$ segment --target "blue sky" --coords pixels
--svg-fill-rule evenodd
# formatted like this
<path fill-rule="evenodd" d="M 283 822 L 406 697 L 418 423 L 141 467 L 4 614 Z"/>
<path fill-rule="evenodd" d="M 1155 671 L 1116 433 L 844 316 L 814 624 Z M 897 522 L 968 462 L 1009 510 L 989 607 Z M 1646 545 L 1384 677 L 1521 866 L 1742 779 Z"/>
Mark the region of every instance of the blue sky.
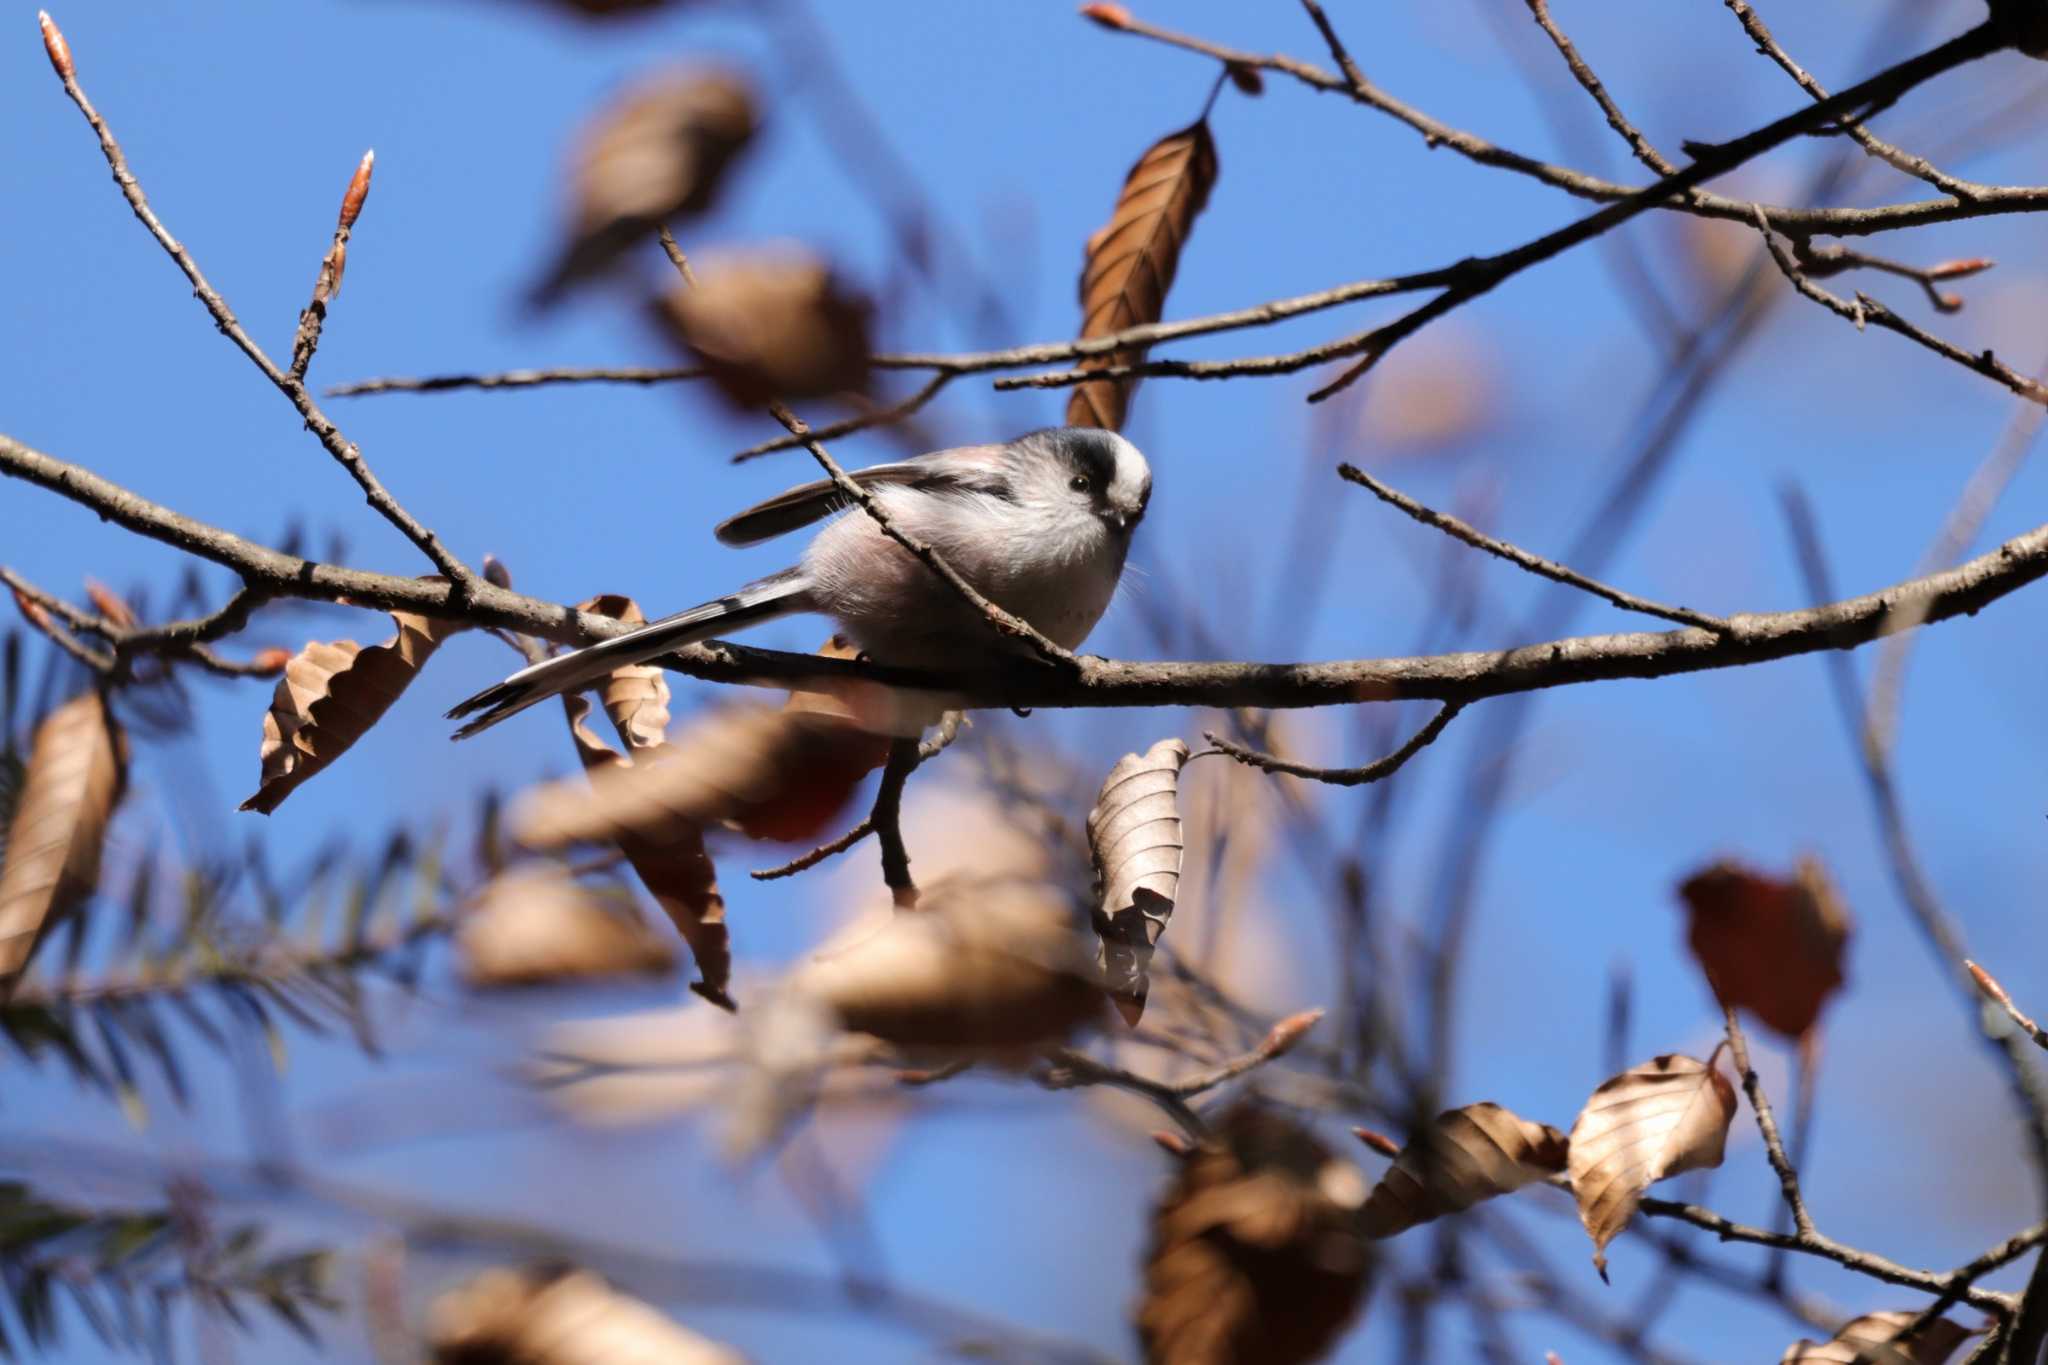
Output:
<path fill-rule="evenodd" d="M 689 248 L 800 238 L 877 290 L 898 271 L 876 199 L 832 152 L 788 36 L 716 6 L 605 28 L 505 0 L 209 3 L 58 8 L 84 80 L 159 210 L 264 345 L 285 354 L 345 181 L 366 146 L 378 171 L 313 378 L 670 361 L 625 294 L 594 294 L 537 323 L 514 306 L 555 240 L 559 165 L 579 119 L 633 76 L 671 61 L 717 56 L 752 70 L 769 106 L 763 138 Z M 1848 990 L 1827 1016 L 1811 1197 L 1824 1230 L 1920 1266 L 1960 1262 L 2033 1216 L 2007 1096 L 1892 895 L 1819 660 L 1738 671 L 1568 689 L 1537 702 L 1518 788 L 1481 875 L 1452 1098 L 1490 1098 L 1563 1126 L 1597 1080 L 1607 977 L 1623 961 L 1637 983 L 1631 1055 L 1710 1046 L 1715 1014 L 1683 952 L 1671 884 L 1719 852 L 1779 868 L 1811 849 L 1832 866 L 1858 919 Z M 1134 561 L 1163 605 L 1191 598 L 1252 657 L 1405 654 L 1430 614 L 1435 542 L 1329 472 L 1350 458 L 1433 504 L 1481 499 L 1501 535 L 1561 555 L 1628 450 L 1633 421 L 1664 362 L 1594 248 L 1527 272 L 1396 353 L 1335 418 L 1302 402 L 1317 377 L 1144 387 L 1128 432 L 1152 456 L 1158 488 Z M 347 536 L 351 563 L 409 573 L 421 567 L 206 317 L 126 210 L 16 3 L 0 42 L 8 213 L 0 216 L 0 430 L 206 520 L 267 540 L 292 520 Z M 918 351 L 1070 336 L 1079 253 L 1138 151 L 1200 109 L 1210 64 L 1083 23 L 1066 3 L 950 6 L 813 3 L 838 61 L 1015 324 L 997 337 L 966 323 L 958 284 L 905 292 L 881 317 L 883 344 Z M 1716 613 L 1804 602 L 1776 503 L 1787 478 L 1812 496 L 1845 594 L 1904 578 L 2013 407 L 2002 389 L 1789 298 L 1726 372 L 1607 579 Z M 800 453 L 733 469 L 724 456 L 777 430 L 673 387 L 335 400 L 327 407 L 396 494 L 465 557 L 499 556 L 524 590 L 565 601 L 618 590 L 667 611 L 779 566 L 784 544 L 732 553 L 707 534 L 725 513 L 808 474 Z M 689 1124 L 596 1137 L 552 1124 L 504 1073 L 553 1013 L 602 1013 L 619 998 L 474 1006 L 442 975 L 395 1016 L 386 1060 L 302 1039 L 276 1102 L 308 1163 L 338 1178 L 545 1222 L 575 1211 L 643 1249 L 830 1267 L 816 1236 L 772 1180 L 733 1183 Z M 976 1081 L 898 1138 L 868 1189 L 877 1236 L 904 1283 L 1118 1352 L 1156 1154 L 1070 1097 Z M 1473 165 L 1341 100 L 1271 78 L 1262 100 L 1225 93 L 1212 120 L 1223 169 L 1167 307 L 1180 318 L 1506 248 L 1587 211 L 1556 191 Z M 2044 875 L 2044 616 L 2026 594 L 1927 633 L 1914 652 L 1898 763 L 1930 871 L 1980 955 L 2021 999 L 2048 1006 L 2048 970 L 2031 934 Z M 1365 69 L 1403 99 L 1512 147 L 1634 177 L 1518 3 L 1460 0 L 1447 6 L 1331 8 Z M 345 831 L 363 848 L 568 763 L 551 715 L 451 749 L 440 710 L 507 668 L 501 644 L 455 640 L 375 733 L 268 821 L 283 855 Z M 1738 133 L 1800 102 L 1719 9 L 1573 0 L 1556 11 L 1621 102 L 1663 147 Z M 199 680 L 200 740 L 145 753 L 126 839 L 163 826 L 196 849 L 242 841 L 265 687 Z M 1936 318 L 1904 280 L 1852 281 L 1964 346 L 2039 367 L 2048 266 L 2028 217 L 1901 233 L 1876 247 L 1915 261 L 1991 255 L 1961 315 Z M 172 580 L 182 561 L 23 484 L 0 484 L 0 559 L 48 588 Z M 2037 67 L 2001 56 L 1917 93 L 1880 128 L 1981 180 L 2040 183 L 2048 156 L 2009 131 L 1989 153 L 1951 152 L 1952 138 L 2038 81 Z M 10 1141 L 85 1131 L 114 1146 L 237 1155 L 244 1121 L 224 1068 L 196 1112 L 133 1134 L 104 1106 L 15 1064 L 5 1088 Z M 1423 912 L 1473 717 L 1417 761 L 1403 836 L 1377 871 L 1405 915 Z M 680 1315 L 768 1359 L 902 1359 L 904 1341 L 864 1325 L 675 1303 Z M 748 885 L 743 850 L 726 875 L 740 955 L 773 962 L 813 942 L 832 894 L 823 881 Z M 1745 230 L 1648 217 L 1626 230 L 1671 298 L 1698 315 L 1714 268 L 1755 251 Z M 1315 31 L 1295 8 L 1186 0 L 1139 13 L 1227 44 L 1320 57 Z M 1797 1334 L 1767 1311 L 1693 1289 L 1668 1318 L 1699 1358 L 1763 1359 Z M 1830 2 L 1765 13 L 1790 51 L 1833 85 L 1866 73 L 1862 7 Z M 961 382 L 932 413 L 935 436 L 987 440 L 1058 420 L 1060 395 Z M 1153 711 L 1031 720 L 1098 767 L 1204 718 Z M 1432 382 L 1486 406 L 1483 422 L 1427 455 L 1388 442 L 1383 411 Z M 1522 1210 L 1565 1272 L 1617 1312 L 1656 1272 L 1649 1250 L 1622 1243 L 1612 1292 L 1594 1281 L 1570 1219 Z M 1263 931 L 1294 964 L 1292 1008 L 1327 1002 L 1326 920 L 1306 895 Z M 1171 349 L 1224 357 L 1292 349 L 1392 314 L 1370 305 Z M 1296 504 L 1326 498 L 1335 569 L 1319 601 L 1287 605 Z M 1710 1194 L 1733 1217 L 1767 1216 L 1770 1178 L 1753 1141 L 1736 1143 Z M 1484 644 L 1514 644 L 1541 585 L 1486 562 Z M 1832 147 L 1805 141 L 1724 182 L 1766 198 L 1795 194 Z M 382 639 L 387 622 L 332 613 L 262 626 L 252 639 L 297 647 L 309 632 Z M 2048 472 L 2028 469 L 1990 520 L 1986 543 L 2038 523 Z M 1532 1317 L 1514 1328 L 1527 1355 L 1601 1360 L 1598 1347 Z M 1088 645 L 1108 656 L 1156 657 L 1139 612 L 1126 605 Z M 1798 1280 L 1857 1311 L 1911 1302 L 1805 1266 Z M 1393 1315 L 1379 1299 L 1339 1359 L 1388 1359 Z M 1331 763 L 1369 759 L 1351 725 L 1309 721 Z M 1869 169 L 1845 191 L 1857 203 L 1919 196 L 1912 183 Z M 1975 4 L 1927 4 L 1921 43 L 1976 22 Z M 420 1123 L 386 1140 L 351 1132 L 345 1115 L 393 1111 Z M 762 630 L 761 643 L 810 648 L 823 628 L 799 621 Z M 847 464 L 897 453 L 877 434 L 838 447 Z M 1473 1349 L 1457 1317 L 1437 1342 L 1447 1361 Z M 1588 602 L 1574 629 L 1635 628 Z M 1357 793 L 1326 797 L 1336 828 L 1351 827 Z"/>

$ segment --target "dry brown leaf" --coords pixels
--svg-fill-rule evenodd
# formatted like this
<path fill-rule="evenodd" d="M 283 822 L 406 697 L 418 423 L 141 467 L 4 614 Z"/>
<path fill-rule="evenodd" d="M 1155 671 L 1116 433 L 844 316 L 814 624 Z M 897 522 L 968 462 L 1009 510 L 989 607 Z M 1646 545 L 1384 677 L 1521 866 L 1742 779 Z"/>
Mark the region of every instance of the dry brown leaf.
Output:
<path fill-rule="evenodd" d="M 1567 1146 L 1565 1135 L 1549 1125 L 1523 1119 L 1498 1104 L 1484 1102 L 1441 1113 L 1431 1126 L 1398 1152 L 1395 1161 L 1374 1188 L 1364 1208 L 1362 1222 L 1366 1235 L 1380 1239 L 1562 1172 L 1566 1168 Z"/>
<path fill-rule="evenodd" d="M 1145 1268 L 1145 1286 L 1135 1325 L 1150 1365 L 1290 1365 L 1322 1358 L 1363 1302 L 1371 1261 L 1369 1249 L 1357 1232 L 1356 1217 L 1365 1197 L 1365 1180 L 1356 1167 L 1333 1156 L 1313 1135 L 1276 1113 L 1241 1104 L 1224 1117 L 1216 1137 L 1179 1164 L 1153 1215 Z"/>
<path fill-rule="evenodd" d="M 656 306 L 656 320 L 707 372 L 716 387 L 740 410 L 752 412 L 771 400 L 819 397 L 864 388 L 869 373 L 869 302 L 843 288 L 826 262 L 801 249 L 784 247 L 704 259 L 697 270 L 697 286 L 680 285 L 662 296 Z"/>
<path fill-rule="evenodd" d="M 701 825 L 680 820 L 641 832 L 623 832 L 615 838 L 617 846 L 689 946 L 700 976 L 690 989 L 724 1010 L 736 1008 L 729 991 L 732 963 L 725 905 Z M 631 763 L 588 730 L 589 701 L 580 694 L 564 694 L 563 699 L 577 753 L 589 773 Z M 625 741 L 631 719 L 641 713 L 631 710 L 613 717 Z"/>
<path fill-rule="evenodd" d="M 1803 1339 L 1787 1349 L 1779 1365 L 1941 1365 L 1973 1333 L 1945 1318 L 1935 1318 L 1909 1343 L 1900 1340 L 1905 1330 L 1918 1320 L 1919 1314 L 1908 1310 L 1867 1314 L 1850 1321 L 1826 1344 Z"/>
<path fill-rule="evenodd" d="M 785 705 L 788 710 L 816 712 L 839 718 L 878 736 L 915 738 L 945 717 L 947 698 L 937 693 L 893 686 L 862 678 L 832 677 L 812 680 L 792 689 Z M 834 633 L 816 652 L 823 657 L 849 660 L 861 657 L 862 651 L 842 634 Z M 886 749 L 878 750 L 877 764 L 886 756 Z"/>
<path fill-rule="evenodd" d="M 1081 337 L 1094 338 L 1160 320 L 1186 239 L 1216 180 L 1219 168 L 1215 145 L 1204 120 L 1164 137 L 1145 151 L 1127 177 L 1110 221 L 1087 240 L 1079 292 L 1083 315 Z M 1067 407 L 1066 424 L 1121 430 L 1136 379 L 1090 381 L 1073 389 Z M 1143 350 L 1128 350 L 1081 361 L 1081 369 L 1134 363 L 1143 358 Z"/>
<path fill-rule="evenodd" d="M 621 975 L 668 973 L 676 965 L 668 941 L 654 933 L 631 907 L 616 908 L 554 866 L 503 873 L 488 884 L 457 927 L 456 942 L 465 983 L 475 988 L 537 985 Z"/>
<path fill-rule="evenodd" d="M 626 745 L 635 750 L 656 747 L 665 741 L 670 718 L 668 707 L 671 696 L 664 669 L 650 663 L 616 668 L 598 690 L 608 717 Z M 645 624 L 646 618 L 632 598 L 615 594 L 602 594 L 580 604 L 578 609 L 611 617 L 629 625 Z"/>
<path fill-rule="evenodd" d="M 1101 992 L 1066 892 L 1046 882 L 966 875 L 937 881 L 922 888 L 917 915 L 894 915 L 860 924 L 824 947 L 791 977 L 790 988 L 827 1007 L 845 1029 L 872 1034 L 896 1046 L 997 1054 L 1057 1042 L 1098 1014 Z"/>
<path fill-rule="evenodd" d="M 1112 768 L 1086 821 L 1101 894 L 1094 924 L 1102 941 L 1100 958 L 1105 982 L 1127 1024 L 1136 1026 L 1148 993 L 1147 966 L 1175 908 L 1184 850 L 1183 829 L 1179 811 L 1179 779 L 1190 750 L 1177 738 L 1158 741 L 1142 755 L 1128 753 Z"/>
<path fill-rule="evenodd" d="M 884 913 L 858 921 L 824 945 L 785 981 L 756 1014 L 747 1042 L 749 1073 L 733 1106 L 728 1146 L 748 1152 L 772 1137 L 809 1101 L 842 1033 L 865 1034 L 896 1049 L 900 1060 L 927 1067 L 977 1062 L 1018 1065 L 1101 1016 L 1101 988 L 1074 908 L 1063 888 L 1030 879 L 963 875 L 934 880 L 922 887 L 917 914 Z"/>
<path fill-rule="evenodd" d="M 287 663 L 263 722 L 260 787 L 239 809 L 269 814 L 296 788 L 338 758 L 370 728 L 397 699 L 441 642 L 467 627 L 463 622 L 393 611 L 398 633 L 380 645 L 364 648 L 352 641 L 310 642 Z"/>
<path fill-rule="evenodd" d="M 123 792 L 128 751 L 126 737 L 96 691 L 89 691 L 53 709 L 36 730 L 0 867 L 0 1000 L 4 1000 L 26 966 L 43 933 L 65 915 L 76 911 L 97 885 L 104 836 L 114 808 Z"/>
<path fill-rule="evenodd" d="M 1598 1087 L 1579 1115 L 1570 1134 L 1568 1172 L 1583 1224 L 1595 1243 L 1594 1264 L 1605 1279 L 1605 1247 L 1629 1223 L 1647 1186 L 1677 1172 L 1719 1166 L 1736 1104 L 1734 1088 L 1713 1064 L 1676 1054 L 1665 1054 L 1613 1077 Z"/>
<path fill-rule="evenodd" d="M 545 306 L 577 283 L 601 274 L 628 250 L 645 250 L 661 225 L 698 216 L 713 206 L 730 165 L 751 140 L 758 121 L 750 84 L 738 72 L 717 69 L 668 71 L 636 84 L 598 114 L 583 131 L 572 159 L 570 236 L 549 275 L 534 291 L 533 302 Z"/>
<path fill-rule="evenodd" d="M 626 833 L 660 840 L 678 823 L 703 827 L 725 820 L 755 839 L 799 840 L 815 836 L 841 808 L 886 748 L 886 742 L 830 716 L 779 710 L 754 703 L 735 703 L 707 713 L 682 729 L 668 744 L 645 754 L 637 764 L 593 771 L 588 784 L 572 780 L 545 786 L 529 794 L 515 820 L 516 836 L 530 847 L 549 850 L 579 841 L 611 841 Z"/>
<path fill-rule="evenodd" d="M 492 1269 L 437 1297 L 430 1311 L 427 1335 L 436 1365 L 745 1365 L 740 1353 L 688 1331 L 647 1304 L 614 1291 L 594 1274 L 580 1270 L 555 1271 Z"/>
<path fill-rule="evenodd" d="M 1798 1038 L 1814 1026 L 1825 1003 L 1844 984 L 1843 961 L 1852 925 L 1846 910 L 1817 858 L 1802 858 L 1791 881 L 1772 878 L 1724 860 L 1688 877 L 1677 890 L 1690 911 L 1688 943 L 1719 1000 L 1752 1013 L 1766 1026 L 1789 1038 Z"/>

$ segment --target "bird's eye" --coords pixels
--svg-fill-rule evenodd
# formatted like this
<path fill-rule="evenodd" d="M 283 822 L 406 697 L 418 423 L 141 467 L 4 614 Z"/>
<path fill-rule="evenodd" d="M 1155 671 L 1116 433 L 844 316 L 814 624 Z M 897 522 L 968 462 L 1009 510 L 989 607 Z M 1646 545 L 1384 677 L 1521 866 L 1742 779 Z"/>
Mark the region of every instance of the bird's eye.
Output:
<path fill-rule="evenodd" d="M 1079 492 L 1088 492 L 1091 486 L 1091 482 L 1088 475 L 1076 475 L 1070 479 L 1069 485 L 1072 490 Z"/>

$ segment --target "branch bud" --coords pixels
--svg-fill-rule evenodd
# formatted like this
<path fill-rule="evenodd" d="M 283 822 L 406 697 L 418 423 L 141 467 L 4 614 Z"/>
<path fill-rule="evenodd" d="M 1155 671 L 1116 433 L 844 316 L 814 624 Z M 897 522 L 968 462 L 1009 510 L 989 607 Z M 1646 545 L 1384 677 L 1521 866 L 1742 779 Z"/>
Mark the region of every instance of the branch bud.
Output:
<path fill-rule="evenodd" d="M 1400 1150 L 1399 1145 L 1390 1138 L 1373 1130 L 1361 1127 L 1353 1127 L 1353 1134 L 1365 1145 L 1374 1151 L 1390 1158 L 1396 1157 Z"/>
<path fill-rule="evenodd" d="M 1967 970 L 1980 990 L 1989 998 L 2004 1007 L 2011 1008 L 2010 998 L 2000 983 L 1975 962 L 1966 960 L 1965 965 Z"/>
<path fill-rule="evenodd" d="M 1120 4 L 1099 2 L 1082 5 L 1078 11 L 1081 15 L 1107 28 L 1120 31 L 1128 29 L 1134 20 L 1126 7 Z"/>
<path fill-rule="evenodd" d="M 74 74 L 74 63 L 67 41 L 50 16 L 46 11 L 38 11 L 38 20 L 46 52 L 57 75 L 66 82 L 72 81 Z"/>
<path fill-rule="evenodd" d="M 1945 280 L 1966 277 L 1992 268 L 1996 263 L 1992 258 L 1966 258 L 1939 263 L 1928 268 L 1926 277 L 1932 280 Z"/>
<path fill-rule="evenodd" d="M 361 211 L 370 188 L 374 159 L 374 148 L 364 154 L 346 190 L 339 214 L 339 228 L 344 229 L 352 228 Z"/>
<path fill-rule="evenodd" d="M 46 610 L 16 588 L 13 592 L 14 602 L 22 615 L 33 625 L 42 631 L 49 632 L 55 628 Z"/>
<path fill-rule="evenodd" d="M 280 647 L 269 647 L 258 652 L 251 660 L 251 666 L 267 674 L 281 673 L 292 657 L 291 651 Z"/>
<path fill-rule="evenodd" d="M 129 628 L 135 625 L 135 617 L 128 604 L 111 589 L 95 579 L 86 578 L 85 588 L 88 598 L 107 621 L 118 627 Z"/>
<path fill-rule="evenodd" d="M 1283 1056 L 1295 1046 L 1300 1040 L 1324 1015 L 1325 1009 L 1316 1008 L 1291 1015 L 1275 1022 L 1258 1049 L 1261 1055 L 1269 1060 Z"/>
<path fill-rule="evenodd" d="M 1166 1130 L 1154 1130 L 1149 1135 L 1153 1142 L 1168 1154 L 1178 1158 L 1184 1159 L 1193 1154 L 1193 1147 L 1182 1135 Z"/>

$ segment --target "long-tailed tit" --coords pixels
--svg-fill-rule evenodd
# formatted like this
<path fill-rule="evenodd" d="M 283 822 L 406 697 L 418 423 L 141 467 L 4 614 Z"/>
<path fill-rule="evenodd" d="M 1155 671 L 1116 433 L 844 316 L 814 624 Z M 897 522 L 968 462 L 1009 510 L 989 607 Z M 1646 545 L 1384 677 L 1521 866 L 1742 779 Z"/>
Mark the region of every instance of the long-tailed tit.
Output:
<path fill-rule="evenodd" d="M 1121 435 L 1094 428 L 1052 428 L 1029 433 L 1008 442 L 949 449 L 854 472 L 850 477 L 872 493 L 897 529 L 931 546 L 978 592 L 1066 648 L 1078 646 L 1106 610 L 1121 576 L 1131 538 L 1149 500 L 1152 476 L 1144 456 Z M 623 635 L 533 665 L 455 706 L 450 717 L 476 716 L 455 737 L 467 737 L 547 698 L 586 686 L 612 672 L 731 630 L 796 613 L 828 614 L 873 661 L 944 670 L 983 650 L 1028 650 L 1028 644 L 999 638 L 979 611 L 879 529 L 873 518 L 854 510 L 831 521 L 814 536 L 797 565 Z M 715 534 L 726 545 L 750 545 L 813 523 L 842 508 L 846 500 L 830 480 L 791 489 L 723 522 Z"/>

